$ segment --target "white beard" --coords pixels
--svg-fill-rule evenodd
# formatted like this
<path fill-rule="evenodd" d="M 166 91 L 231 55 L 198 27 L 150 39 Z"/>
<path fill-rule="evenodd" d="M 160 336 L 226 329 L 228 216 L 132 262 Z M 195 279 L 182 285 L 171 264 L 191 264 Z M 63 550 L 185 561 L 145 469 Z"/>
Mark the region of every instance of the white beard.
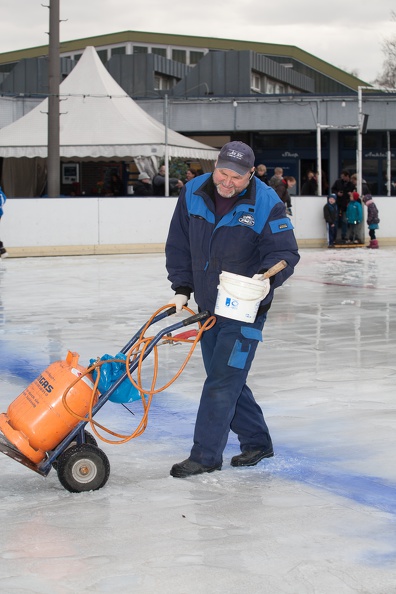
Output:
<path fill-rule="evenodd" d="M 234 190 L 236 189 L 227 189 L 223 187 L 221 183 L 220 184 L 216 184 L 216 188 L 219 195 L 224 198 L 231 198 L 237 194 L 238 193 Z"/>

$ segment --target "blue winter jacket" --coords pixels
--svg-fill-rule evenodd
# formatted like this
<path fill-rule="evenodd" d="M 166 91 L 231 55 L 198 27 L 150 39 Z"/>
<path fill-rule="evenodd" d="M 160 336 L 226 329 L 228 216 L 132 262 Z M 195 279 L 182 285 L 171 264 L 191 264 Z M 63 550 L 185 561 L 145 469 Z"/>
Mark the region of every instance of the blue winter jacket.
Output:
<path fill-rule="evenodd" d="M 359 224 L 363 219 L 363 209 L 361 203 L 352 199 L 347 206 L 346 214 L 347 222 L 350 224 Z"/>
<path fill-rule="evenodd" d="M 247 189 L 239 197 L 233 208 L 216 223 L 215 216 L 214 194 L 215 188 L 211 174 L 205 174 L 188 182 L 181 191 L 171 222 L 166 245 L 166 265 L 173 290 L 189 297 L 192 292 L 200 310 L 208 310 L 213 313 L 216 301 L 220 272 L 225 271 L 249 277 L 268 269 L 281 260 L 285 260 L 288 266 L 274 277 L 269 294 L 261 303 L 259 313 L 269 309 L 275 289 L 291 276 L 300 257 L 291 222 L 285 213 L 285 206 L 274 190 L 253 176 Z"/>

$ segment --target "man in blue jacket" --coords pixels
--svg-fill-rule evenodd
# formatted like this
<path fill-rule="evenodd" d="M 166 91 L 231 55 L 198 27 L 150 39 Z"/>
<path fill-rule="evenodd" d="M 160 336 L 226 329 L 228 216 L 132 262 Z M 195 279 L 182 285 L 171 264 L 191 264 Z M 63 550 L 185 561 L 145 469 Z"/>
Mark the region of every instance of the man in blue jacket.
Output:
<path fill-rule="evenodd" d="M 232 457 L 231 466 L 255 466 L 260 460 L 273 456 L 272 440 L 262 412 L 246 382 L 258 343 L 262 341 L 262 330 L 277 287 L 292 275 L 299 258 L 298 249 L 290 219 L 286 215 L 285 206 L 274 190 L 255 178 L 254 154 L 251 148 L 238 140 L 224 145 L 219 154 L 213 174 L 204 174 L 188 182 L 181 191 L 172 219 L 166 244 L 166 265 L 170 282 L 176 296 L 170 301 L 176 305 L 176 311 L 181 311 L 193 292 L 199 310 L 214 312 L 220 273 L 224 271 L 248 277 L 258 277 L 281 260 L 285 260 L 288 266 L 269 280 L 263 281 L 265 296 L 261 302 L 256 318 L 251 324 L 220 316 L 212 328 L 204 332 L 201 341 L 202 356 L 207 376 L 203 388 L 195 426 L 193 446 L 189 458 L 172 466 L 171 476 L 181 478 L 221 469 L 224 451 L 230 429 L 237 434 L 242 454 Z"/>

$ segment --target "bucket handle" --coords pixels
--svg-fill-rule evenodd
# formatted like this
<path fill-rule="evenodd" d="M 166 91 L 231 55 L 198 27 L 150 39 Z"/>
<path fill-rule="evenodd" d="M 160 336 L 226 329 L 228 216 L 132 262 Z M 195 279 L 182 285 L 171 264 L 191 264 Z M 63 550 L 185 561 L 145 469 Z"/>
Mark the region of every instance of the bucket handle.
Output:
<path fill-rule="evenodd" d="M 269 278 L 273 276 L 282 270 L 287 267 L 287 263 L 285 260 L 281 260 L 276 264 L 266 271 L 262 276 L 262 280 Z"/>

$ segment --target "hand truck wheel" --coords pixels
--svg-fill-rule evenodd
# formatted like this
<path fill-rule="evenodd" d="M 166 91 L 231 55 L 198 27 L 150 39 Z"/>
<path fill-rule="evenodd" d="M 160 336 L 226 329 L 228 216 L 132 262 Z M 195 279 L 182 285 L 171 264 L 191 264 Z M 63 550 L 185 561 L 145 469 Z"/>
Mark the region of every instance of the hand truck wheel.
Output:
<path fill-rule="evenodd" d="M 75 445 L 66 449 L 58 458 L 58 463 L 57 468 L 58 478 L 63 487 L 71 492 L 81 492 L 100 489 L 105 485 L 109 477 L 110 471 L 110 464 L 106 455 L 101 449 L 94 445 L 86 443 L 87 444 Z"/>
<path fill-rule="evenodd" d="M 96 446 L 98 445 L 96 440 L 94 436 L 88 431 L 84 429 L 84 435 L 85 443 L 90 444 Z M 52 463 L 52 467 L 56 470 L 57 470 L 58 464 L 58 458 Z M 75 445 L 77 445 L 77 442 L 78 441 L 74 440 L 67 446 L 66 450 L 67 449 Z"/>

